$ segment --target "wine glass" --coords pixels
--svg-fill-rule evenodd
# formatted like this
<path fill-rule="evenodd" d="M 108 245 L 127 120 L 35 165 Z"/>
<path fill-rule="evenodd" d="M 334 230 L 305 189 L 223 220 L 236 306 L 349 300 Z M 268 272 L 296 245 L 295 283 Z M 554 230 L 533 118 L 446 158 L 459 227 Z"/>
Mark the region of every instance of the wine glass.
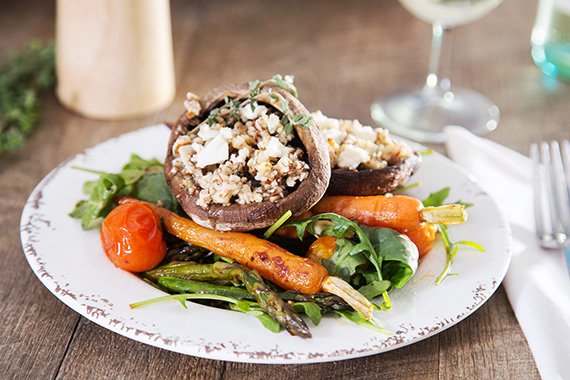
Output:
<path fill-rule="evenodd" d="M 424 87 L 413 90 L 397 92 L 378 99 L 371 105 L 371 115 L 376 122 L 398 134 L 422 142 L 433 142 L 440 143 L 445 141 L 444 128 L 449 125 L 461 126 L 478 135 L 488 133 L 497 127 L 500 116 L 499 108 L 485 96 L 473 90 L 459 87 L 451 87 L 451 82 L 447 74 L 451 49 L 447 49 L 445 60 L 442 60 L 442 45 L 445 35 L 454 27 L 472 22 L 488 13 L 500 4 L 502 0 L 400 0 L 401 4 L 416 17 L 432 24 L 432 44 L 428 75 Z"/>

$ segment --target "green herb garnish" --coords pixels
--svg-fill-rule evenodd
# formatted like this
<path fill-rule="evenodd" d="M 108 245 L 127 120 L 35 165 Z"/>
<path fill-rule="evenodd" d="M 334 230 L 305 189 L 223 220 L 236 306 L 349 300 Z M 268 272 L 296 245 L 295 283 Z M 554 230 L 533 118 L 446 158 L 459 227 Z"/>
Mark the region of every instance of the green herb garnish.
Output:
<path fill-rule="evenodd" d="M 260 80 L 257 80 L 249 82 L 249 91 L 248 98 L 250 103 L 251 111 L 254 112 L 255 108 L 258 104 L 255 98 L 260 92 Z"/>
<path fill-rule="evenodd" d="M 22 147 L 26 137 L 30 135 L 40 118 L 40 108 L 38 99 L 40 94 L 48 89 L 52 89 L 55 83 L 55 60 L 54 56 L 55 44 L 51 42 L 46 44 L 32 43 L 20 52 L 12 55 L 0 63 L 0 153 L 15 151 Z"/>
<path fill-rule="evenodd" d="M 220 109 L 219 108 L 215 108 L 210 111 L 207 119 L 206 120 L 207 124 L 211 127 L 215 124 L 217 123 L 217 119 L 220 113 Z"/>
<path fill-rule="evenodd" d="M 312 119 L 310 115 L 302 115 L 298 114 L 291 117 L 285 114 L 281 117 L 281 123 L 284 127 L 285 133 L 290 134 L 293 130 L 293 126 L 299 125 L 305 127 L 309 127 Z"/>
<path fill-rule="evenodd" d="M 294 76 L 290 75 L 285 75 L 284 79 L 280 74 L 275 74 L 272 78 L 273 83 L 278 87 L 290 93 L 293 97 L 298 97 L 298 93 L 296 88 L 294 85 Z"/>

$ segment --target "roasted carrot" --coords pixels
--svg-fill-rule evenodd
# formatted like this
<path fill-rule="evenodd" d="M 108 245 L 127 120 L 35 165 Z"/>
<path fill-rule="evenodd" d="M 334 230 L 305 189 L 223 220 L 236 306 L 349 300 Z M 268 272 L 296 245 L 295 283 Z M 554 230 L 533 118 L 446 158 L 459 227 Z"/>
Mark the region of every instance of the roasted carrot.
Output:
<path fill-rule="evenodd" d="M 329 196 L 322 199 L 310 210 L 314 214 L 333 212 L 367 226 L 390 228 L 408 236 L 416 245 L 421 257 L 433 247 L 437 230 L 437 223 L 450 224 L 463 223 L 466 219 L 466 214 L 462 205 L 447 205 L 436 207 L 423 207 L 421 201 L 412 197 L 399 195 L 401 196 Z"/>
<path fill-rule="evenodd" d="M 154 205 L 148 204 L 162 220 L 168 232 L 175 236 L 192 244 L 208 249 L 214 253 L 224 257 L 230 258 L 247 267 L 258 271 L 260 275 L 287 290 L 294 290 L 307 294 L 314 294 L 320 291 L 324 291 L 335 294 L 342 298 L 350 305 L 368 319 L 372 318 L 373 305 L 364 297 L 343 280 L 337 277 L 329 276 L 326 268 L 319 263 L 309 259 L 295 255 L 275 244 L 250 234 L 237 232 L 223 232 L 210 229 L 201 226 L 189 219 L 181 217 L 166 209 Z M 134 200 L 126 200 L 122 202 L 139 202 Z"/>

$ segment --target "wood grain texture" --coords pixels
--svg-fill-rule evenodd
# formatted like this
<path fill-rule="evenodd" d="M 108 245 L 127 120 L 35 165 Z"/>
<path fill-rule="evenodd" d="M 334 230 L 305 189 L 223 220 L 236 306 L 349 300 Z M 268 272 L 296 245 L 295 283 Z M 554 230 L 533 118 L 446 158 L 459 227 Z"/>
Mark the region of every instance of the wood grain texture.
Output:
<path fill-rule="evenodd" d="M 391 378 L 452 379 L 458 378 L 481 379 L 535 379 L 539 377 L 530 351 L 502 288 L 476 313 L 458 325 L 430 339 L 385 354 L 347 361 L 306 365 L 276 366 L 227 363 L 186 356 L 154 348 L 117 335 L 81 318 L 46 291 L 25 263 L 19 241 L 18 225 L 21 208 L 34 185 L 58 163 L 99 142 L 152 123 L 175 119 L 182 110 L 182 100 L 186 91 L 202 93 L 219 84 L 269 77 L 277 72 L 295 74 L 303 102 L 312 110 L 320 109 L 333 116 L 358 119 L 370 124 L 369 105 L 377 97 L 399 89 L 417 86 L 425 79 L 429 50 L 430 27 L 407 14 L 396 1 L 221 1 L 175 1 L 171 4 L 177 87 L 176 101 L 164 111 L 150 117 L 122 122 L 102 122 L 84 119 L 62 108 L 53 97 L 47 96 L 43 121 L 21 152 L 0 157 L 0 187 L 4 195 L 0 200 L 0 377 L 12 378 L 105 379 L 169 378 L 226 379 L 347 378 L 360 379 Z M 456 84 L 478 89 L 497 102 L 502 112 L 501 125 L 489 138 L 525 153 L 531 141 L 570 137 L 568 99 L 570 84 L 543 80 L 530 58 L 529 39 L 537 2 L 531 0 L 505 1 L 498 9 L 482 20 L 454 31 L 453 78 Z M 50 38 L 53 34 L 54 13 L 52 1 L 4 1 L 0 20 L 0 56 L 21 46 L 31 38 Z"/>

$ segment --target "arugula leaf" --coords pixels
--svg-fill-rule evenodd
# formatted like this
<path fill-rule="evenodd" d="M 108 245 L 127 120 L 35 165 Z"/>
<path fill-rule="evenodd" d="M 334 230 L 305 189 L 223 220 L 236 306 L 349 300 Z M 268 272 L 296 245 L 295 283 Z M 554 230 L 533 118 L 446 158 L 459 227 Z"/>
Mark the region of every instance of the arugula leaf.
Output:
<path fill-rule="evenodd" d="M 154 203 L 160 204 L 164 207 L 176 212 L 180 212 L 180 207 L 170 192 L 163 173 L 163 166 L 157 159 L 146 160 L 136 155 L 132 155 L 129 162 L 123 167 L 120 173 L 109 173 L 80 168 L 76 168 L 100 176 L 96 181 L 86 181 L 83 186 L 83 192 L 89 195 L 89 199 L 79 201 L 69 215 L 74 218 L 81 219 L 82 229 L 87 230 L 98 228 L 103 219 L 114 207 L 113 201 L 115 198 L 128 196 Z"/>
<path fill-rule="evenodd" d="M 381 271 L 382 259 L 376 252 L 368 237 L 357 223 L 339 215 L 332 213 L 325 213 L 315 215 L 309 218 L 299 221 L 288 222 L 286 225 L 295 227 L 298 236 L 301 241 L 306 232 L 317 237 L 324 236 L 334 236 L 337 240 L 337 247 L 333 255 L 330 260 L 336 259 L 345 259 L 346 255 L 354 256 L 360 254 L 373 265 L 378 274 L 378 280 L 382 279 Z M 324 259 L 323 261 L 325 266 L 327 265 Z M 348 270 L 353 271 L 350 267 Z"/>
<path fill-rule="evenodd" d="M 237 311 L 252 315 L 256 317 L 262 324 L 266 328 L 272 332 L 277 333 L 281 331 L 282 329 L 281 325 L 273 318 L 261 309 L 257 303 L 252 301 L 242 300 L 236 300 L 232 304 L 231 302 L 229 306 L 231 310 Z"/>
<path fill-rule="evenodd" d="M 418 250 L 415 244 L 405 235 L 401 234 L 394 230 L 386 228 L 380 228 L 361 226 L 362 231 L 366 234 L 377 253 L 383 259 L 382 270 L 382 277 L 391 282 L 393 287 L 400 288 L 414 275 L 418 268 L 419 256 Z"/>
<path fill-rule="evenodd" d="M 361 314 L 356 311 L 335 311 L 336 314 L 352 322 L 357 324 L 368 328 L 375 331 L 390 336 L 391 332 L 383 327 L 379 321 L 375 318 L 369 319 L 371 320 L 366 320 Z"/>
<path fill-rule="evenodd" d="M 387 280 L 383 280 L 379 281 L 375 280 L 359 288 L 358 291 L 365 297 L 370 300 L 374 299 L 389 289 L 391 285 L 391 282 Z"/>
<path fill-rule="evenodd" d="M 425 207 L 434 207 L 441 206 L 449 195 L 450 190 L 449 186 L 444 188 L 436 192 L 429 194 L 429 196 L 425 199 L 422 202 Z"/>
<path fill-rule="evenodd" d="M 322 318 L 321 308 L 317 304 L 313 302 L 297 302 L 293 304 L 293 310 L 297 312 L 301 312 L 305 314 L 311 321 L 314 325 L 318 325 Z"/>
<path fill-rule="evenodd" d="M 352 242 L 346 239 L 342 239 L 338 238 L 336 241 L 336 246 L 333 255 L 328 259 L 323 259 L 321 262 L 325 267 L 330 275 L 337 276 L 350 283 L 351 278 L 356 272 L 358 267 L 368 262 L 365 256 L 360 254 L 361 253 Z"/>
<path fill-rule="evenodd" d="M 87 230 L 97 228 L 100 224 L 104 216 L 110 212 L 110 204 L 113 198 L 118 191 L 123 188 L 125 184 L 124 180 L 120 175 L 108 173 L 100 173 L 100 177 L 96 182 L 89 185 L 92 191 L 88 200 L 80 201 L 69 215 L 74 218 L 81 219 L 82 229 Z"/>
<path fill-rule="evenodd" d="M 274 333 L 279 333 L 283 329 L 281 325 L 273 318 L 269 315 L 265 313 L 261 314 L 256 317 L 262 324 L 265 328 Z"/>
<path fill-rule="evenodd" d="M 446 253 L 446 263 L 440 275 L 436 279 L 436 285 L 438 285 L 448 276 L 452 274 L 450 273 L 453 260 L 459 252 L 459 247 L 463 245 L 473 248 L 481 252 L 485 251 L 484 247 L 477 243 L 471 241 L 461 240 L 463 241 L 453 242 L 451 239 L 446 225 L 441 225 L 441 223 L 438 227 Z"/>

